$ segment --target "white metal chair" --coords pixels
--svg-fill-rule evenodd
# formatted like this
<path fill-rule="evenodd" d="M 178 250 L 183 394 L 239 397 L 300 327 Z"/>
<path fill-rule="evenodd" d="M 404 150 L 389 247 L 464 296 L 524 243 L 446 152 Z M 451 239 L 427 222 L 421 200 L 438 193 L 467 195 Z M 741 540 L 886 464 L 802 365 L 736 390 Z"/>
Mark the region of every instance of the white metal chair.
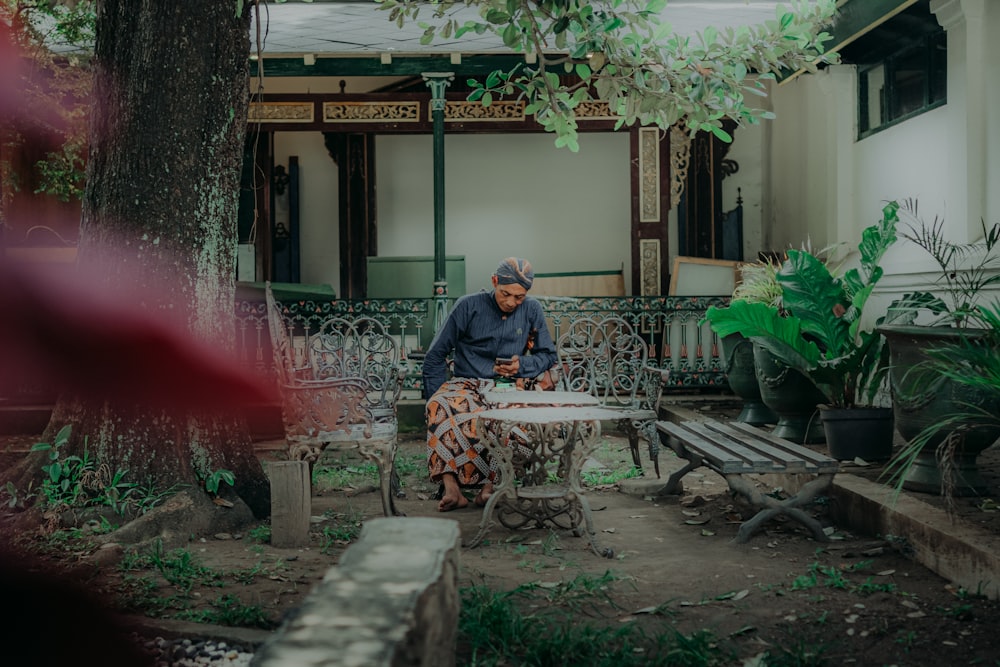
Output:
<path fill-rule="evenodd" d="M 312 467 L 327 447 L 355 448 L 378 468 L 383 509 L 386 516 L 396 515 L 393 497 L 400 487 L 394 469 L 398 429 L 397 406 L 405 375 L 397 343 L 378 320 L 368 317 L 350 319 L 334 316 L 326 318 L 318 326 L 310 326 L 305 319 L 292 318 L 287 310 L 275 301 L 271 285 L 265 285 L 269 330 L 282 399 L 282 416 L 291 459 L 308 461 Z"/>
<path fill-rule="evenodd" d="M 663 384 L 668 379 L 668 371 L 648 363 L 648 344 L 626 321 L 618 317 L 579 317 L 560 335 L 557 345 L 559 358 L 560 388 L 566 391 L 586 392 L 598 398 L 602 406 L 616 410 L 621 415 L 616 424 L 627 434 L 634 464 L 641 468 L 639 452 L 639 435 L 646 440 L 657 477 L 659 473 L 658 458 L 659 440 L 654 424 L 658 417 L 656 412 Z"/>

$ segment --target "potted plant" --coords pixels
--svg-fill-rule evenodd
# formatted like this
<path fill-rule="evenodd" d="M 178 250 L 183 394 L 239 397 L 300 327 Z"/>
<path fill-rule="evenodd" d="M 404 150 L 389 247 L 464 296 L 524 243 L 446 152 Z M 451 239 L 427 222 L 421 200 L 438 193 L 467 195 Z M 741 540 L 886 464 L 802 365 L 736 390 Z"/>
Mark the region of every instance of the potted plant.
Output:
<path fill-rule="evenodd" d="M 738 331 L 806 377 L 821 395 L 817 403 L 826 405 L 820 416 L 832 457 L 853 459 L 859 456 L 871 461 L 890 458 L 892 442 L 892 411 L 874 404 L 884 374 L 886 357 L 883 337 L 865 322 L 865 307 L 872 292 L 883 273 L 880 263 L 886 251 L 896 240 L 899 203 L 891 202 L 884 207 L 881 221 L 863 230 L 859 250 L 859 265 L 838 277 L 817 254 L 805 250 L 789 250 L 777 277 L 782 289 L 782 308 L 757 303 L 733 302 L 727 308 L 710 308 L 705 316 L 721 337 Z M 859 411 L 877 418 L 864 421 L 874 428 L 873 442 L 861 450 L 859 436 L 851 435 L 847 446 L 842 446 L 839 439 L 830 437 L 840 424 L 852 427 L 859 422 Z M 844 419 L 832 419 L 839 414 L 829 412 L 834 410 L 854 410 Z"/>
<path fill-rule="evenodd" d="M 949 411 L 940 413 L 923 427 L 893 459 L 886 468 L 898 491 L 920 466 L 936 464 L 938 487 L 946 497 L 988 491 L 975 464 L 975 458 L 981 450 L 976 446 L 968 446 L 970 439 L 988 446 L 1000 437 L 1000 354 L 1000 302 L 994 302 L 990 307 L 973 306 L 970 311 L 977 321 L 985 325 L 977 336 L 957 336 L 952 340 L 928 349 L 922 370 L 939 380 L 939 384 L 947 383 L 951 391 Z M 924 482 L 921 472 L 916 479 Z M 936 443 L 932 451 L 929 443 Z"/>
<path fill-rule="evenodd" d="M 978 306 L 984 292 L 1000 279 L 1000 223 L 989 228 L 982 222 L 983 239 L 969 243 L 956 243 L 946 239 L 943 220 L 937 216 L 929 225 L 921 219 L 915 200 L 906 201 L 902 211 L 908 219 L 901 236 L 924 250 L 934 262 L 937 275 L 935 293 L 924 291 L 907 294 L 890 306 L 886 321 L 879 329 L 886 337 L 890 352 L 890 382 L 897 429 L 908 444 L 889 465 L 902 489 L 949 495 L 978 495 L 989 490 L 975 463 L 979 453 L 1000 437 L 1000 425 L 969 429 L 960 417 L 975 405 L 1000 413 L 1000 400 L 988 391 L 982 393 L 977 385 L 958 381 L 948 367 L 947 354 L 955 353 L 955 364 L 961 364 L 963 355 L 982 347 L 988 350 L 996 330 L 995 312 Z"/>
<path fill-rule="evenodd" d="M 752 341 L 737 331 L 720 339 L 728 383 L 735 394 L 743 399 L 743 408 L 735 420 L 757 426 L 776 423 L 779 417 L 764 402 L 757 374 Z M 741 264 L 739 268 L 740 280 L 732 295 L 732 300 L 756 302 L 780 306 L 781 288 L 776 277 L 779 266 L 769 258 L 760 261 Z"/>

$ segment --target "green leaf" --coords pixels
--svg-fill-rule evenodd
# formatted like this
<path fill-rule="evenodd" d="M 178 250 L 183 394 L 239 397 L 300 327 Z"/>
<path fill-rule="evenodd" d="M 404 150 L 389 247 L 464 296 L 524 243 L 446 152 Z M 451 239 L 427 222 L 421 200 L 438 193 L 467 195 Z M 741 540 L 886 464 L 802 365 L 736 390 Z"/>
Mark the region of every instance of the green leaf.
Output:
<path fill-rule="evenodd" d="M 71 434 L 72 428 L 71 424 L 67 424 L 60 429 L 55 436 L 54 443 L 57 448 L 65 444 L 69 439 Z"/>
<path fill-rule="evenodd" d="M 485 18 L 489 23 L 499 25 L 507 23 L 511 20 L 511 15 L 504 11 L 493 8 L 488 11 Z"/>
<path fill-rule="evenodd" d="M 732 143 L 733 137 L 720 126 L 712 126 L 712 134 L 722 141 L 728 143 Z"/>
<path fill-rule="evenodd" d="M 517 27 L 513 24 L 508 24 L 502 34 L 502 39 L 505 46 L 512 48 L 519 44 L 520 33 Z"/>
<path fill-rule="evenodd" d="M 841 284 L 832 276 L 824 263 L 812 254 L 800 250 L 790 249 L 787 253 L 788 258 L 777 274 L 777 278 L 782 287 L 783 305 L 789 312 L 802 322 L 802 333 L 814 336 L 823 347 L 827 358 L 838 357 L 848 353 L 853 346 L 849 333 L 849 323 L 842 318 L 849 304 L 849 299 Z"/>

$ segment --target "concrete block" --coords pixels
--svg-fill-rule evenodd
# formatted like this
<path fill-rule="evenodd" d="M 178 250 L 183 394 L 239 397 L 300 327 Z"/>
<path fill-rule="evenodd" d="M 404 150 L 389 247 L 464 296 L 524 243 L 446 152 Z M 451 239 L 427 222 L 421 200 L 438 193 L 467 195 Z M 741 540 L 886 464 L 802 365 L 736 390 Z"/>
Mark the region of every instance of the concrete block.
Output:
<path fill-rule="evenodd" d="M 446 667 L 454 665 L 459 608 L 458 579 L 460 536 L 458 523 L 450 519 L 412 517 L 375 518 L 364 523 L 359 541 L 349 547 L 338 565 L 330 569 L 316 589 L 312 591 L 297 611 L 256 654 L 252 663 L 255 667 L 299 667 L 318 663 L 330 667 L 407 667 L 411 666 Z"/>
<path fill-rule="evenodd" d="M 973 593 L 980 593 L 994 599 L 1000 599 L 1000 538 L 977 527 L 955 520 L 944 511 L 905 493 L 895 496 L 894 489 L 851 474 L 838 474 L 833 480 L 831 513 L 838 525 L 848 526 L 858 533 L 884 537 L 893 536 L 906 542 L 905 546 L 915 560 Z"/>

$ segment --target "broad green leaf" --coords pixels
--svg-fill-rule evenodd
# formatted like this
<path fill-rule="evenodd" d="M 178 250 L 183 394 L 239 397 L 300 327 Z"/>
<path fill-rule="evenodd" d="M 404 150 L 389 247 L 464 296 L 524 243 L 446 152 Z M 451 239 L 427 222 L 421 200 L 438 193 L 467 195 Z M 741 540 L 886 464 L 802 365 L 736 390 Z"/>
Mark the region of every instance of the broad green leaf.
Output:
<path fill-rule="evenodd" d="M 783 306 L 800 321 L 803 333 L 814 336 L 824 348 L 827 358 L 844 355 L 853 345 L 849 335 L 849 325 L 842 317 L 850 302 L 842 286 L 831 274 L 823 262 L 808 252 L 792 249 L 787 252 L 788 258 L 777 275 L 783 294 Z"/>

